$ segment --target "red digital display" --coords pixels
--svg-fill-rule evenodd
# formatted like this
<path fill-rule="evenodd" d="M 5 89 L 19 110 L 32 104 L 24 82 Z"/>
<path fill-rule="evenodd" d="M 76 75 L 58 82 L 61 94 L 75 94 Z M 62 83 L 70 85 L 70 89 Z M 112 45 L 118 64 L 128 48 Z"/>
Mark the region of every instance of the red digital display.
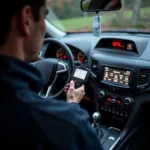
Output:
<path fill-rule="evenodd" d="M 113 41 L 112 42 L 112 47 L 115 48 L 119 48 L 124 49 L 125 48 L 125 44 L 122 44 L 124 43 L 119 40 L 115 40 Z"/>
<path fill-rule="evenodd" d="M 129 40 L 119 39 L 105 38 L 107 39 L 103 38 L 105 39 L 101 39 L 98 46 L 101 48 L 112 49 L 112 50 L 123 51 L 133 52 L 137 52 L 136 46 L 134 42 Z"/>

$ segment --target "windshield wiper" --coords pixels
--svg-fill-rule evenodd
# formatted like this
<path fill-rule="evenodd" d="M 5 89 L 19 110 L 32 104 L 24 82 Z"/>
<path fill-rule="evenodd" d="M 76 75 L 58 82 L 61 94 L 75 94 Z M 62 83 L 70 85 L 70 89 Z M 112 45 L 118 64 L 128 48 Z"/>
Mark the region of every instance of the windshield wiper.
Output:
<path fill-rule="evenodd" d="M 136 29 L 128 29 L 124 30 L 111 30 L 101 31 L 104 33 L 108 33 L 106 32 L 111 33 L 122 33 L 135 34 L 150 34 L 150 32 L 142 31 L 140 31 Z"/>

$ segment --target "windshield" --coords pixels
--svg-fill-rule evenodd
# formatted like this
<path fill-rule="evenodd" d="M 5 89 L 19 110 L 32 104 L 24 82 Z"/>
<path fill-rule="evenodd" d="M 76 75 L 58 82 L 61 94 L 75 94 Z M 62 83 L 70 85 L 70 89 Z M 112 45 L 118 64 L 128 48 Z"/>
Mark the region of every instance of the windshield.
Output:
<path fill-rule="evenodd" d="M 117 30 L 136 29 L 139 31 L 143 31 L 150 32 L 150 0 L 122 0 L 122 4 L 123 6 L 120 11 L 108 12 L 100 12 L 99 15 L 101 16 L 102 24 L 102 29 L 103 31 L 112 30 Z M 47 20 L 53 24 L 58 28 L 66 32 L 88 32 L 93 30 L 92 28 L 92 24 L 93 18 L 95 15 L 95 13 L 90 13 L 82 12 L 80 8 L 80 0 L 49 0 L 48 4 L 48 8 L 50 12 L 47 17 Z"/>

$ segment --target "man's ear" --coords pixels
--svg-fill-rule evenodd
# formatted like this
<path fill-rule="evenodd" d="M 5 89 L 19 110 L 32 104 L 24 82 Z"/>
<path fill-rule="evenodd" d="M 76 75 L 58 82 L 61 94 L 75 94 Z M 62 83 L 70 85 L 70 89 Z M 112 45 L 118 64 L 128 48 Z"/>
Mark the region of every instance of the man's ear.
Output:
<path fill-rule="evenodd" d="M 30 6 L 29 5 L 25 5 L 21 10 L 18 15 L 20 16 L 18 16 L 19 18 L 18 17 L 20 31 L 25 35 L 28 36 L 30 35 L 31 29 L 34 19 L 32 14 L 32 10 Z"/>

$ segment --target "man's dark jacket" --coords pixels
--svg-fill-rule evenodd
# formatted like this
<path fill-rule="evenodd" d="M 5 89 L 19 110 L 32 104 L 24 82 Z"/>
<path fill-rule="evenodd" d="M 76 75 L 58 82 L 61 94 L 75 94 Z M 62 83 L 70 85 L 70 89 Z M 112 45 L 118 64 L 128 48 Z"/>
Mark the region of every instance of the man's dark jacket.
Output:
<path fill-rule="evenodd" d="M 79 105 L 74 103 L 70 104 L 65 102 L 51 99 L 43 99 L 37 94 L 43 85 L 43 79 L 39 71 L 30 65 L 19 60 L 14 58 L 3 55 L 0 55 L 0 150 L 10 149 L 11 150 L 76 150 L 101 150 L 101 148 L 95 132 L 94 131 L 91 126 L 87 112 L 81 109 Z"/>

